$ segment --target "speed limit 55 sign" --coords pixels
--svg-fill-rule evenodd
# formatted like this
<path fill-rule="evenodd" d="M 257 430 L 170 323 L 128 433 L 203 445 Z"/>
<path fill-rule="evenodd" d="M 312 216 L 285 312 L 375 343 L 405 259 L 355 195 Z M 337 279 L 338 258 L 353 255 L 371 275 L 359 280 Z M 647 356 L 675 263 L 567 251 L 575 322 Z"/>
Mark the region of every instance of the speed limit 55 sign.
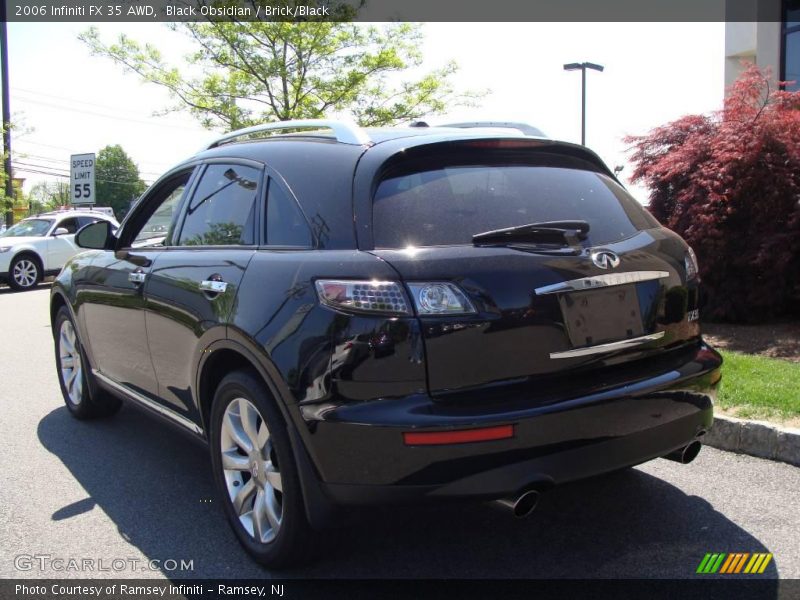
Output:
<path fill-rule="evenodd" d="M 70 173 L 70 187 L 72 204 L 95 204 L 95 153 L 88 154 L 77 154 L 70 157 L 71 164 Z"/>

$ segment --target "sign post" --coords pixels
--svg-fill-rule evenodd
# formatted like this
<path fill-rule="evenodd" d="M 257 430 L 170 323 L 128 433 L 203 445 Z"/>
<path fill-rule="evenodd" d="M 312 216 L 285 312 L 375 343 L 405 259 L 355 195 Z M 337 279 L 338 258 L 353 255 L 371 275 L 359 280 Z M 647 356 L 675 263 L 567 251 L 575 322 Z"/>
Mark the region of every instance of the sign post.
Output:
<path fill-rule="evenodd" d="M 93 205 L 96 203 L 95 192 L 95 153 L 83 154 L 71 155 L 70 160 L 70 187 L 71 201 L 73 205 Z"/>

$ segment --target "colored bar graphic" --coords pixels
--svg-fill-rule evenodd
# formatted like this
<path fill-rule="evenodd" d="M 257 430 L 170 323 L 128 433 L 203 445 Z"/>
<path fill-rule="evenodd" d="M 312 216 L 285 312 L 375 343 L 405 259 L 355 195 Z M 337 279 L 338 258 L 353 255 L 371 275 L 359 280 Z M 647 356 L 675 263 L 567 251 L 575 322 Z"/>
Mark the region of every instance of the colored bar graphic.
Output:
<path fill-rule="evenodd" d="M 740 573 L 747 559 L 750 555 L 749 553 L 745 553 L 741 555 L 741 558 L 735 568 L 734 573 Z"/>
<path fill-rule="evenodd" d="M 732 567 L 734 566 L 739 555 L 737 554 L 729 554 L 728 557 L 723 564 L 720 570 L 720 573 L 727 573 L 731 572 Z"/>
<path fill-rule="evenodd" d="M 767 554 L 758 571 L 759 574 L 764 573 L 767 567 L 773 556 L 773 555 L 774 554 L 771 553 Z"/>
<path fill-rule="evenodd" d="M 706 573 L 705 569 L 710 559 L 711 555 L 710 553 L 706 553 L 703 559 L 697 568 L 696 573 Z"/>
<path fill-rule="evenodd" d="M 743 563 L 743 553 L 733 553 L 728 555 L 728 560 L 726 560 L 719 572 L 725 574 L 734 573 L 737 568 Z M 745 557 L 748 555 L 744 555 Z"/>
<path fill-rule="evenodd" d="M 695 573 L 702 574 L 737 574 L 741 573 L 748 574 L 763 574 L 773 557 L 773 553 L 706 553 L 697 568 Z"/>
<path fill-rule="evenodd" d="M 721 565 L 726 555 L 725 553 L 721 553 L 718 558 L 714 564 L 712 568 L 711 573 L 716 573 Z"/>
<path fill-rule="evenodd" d="M 761 559 L 762 554 L 756 553 L 752 555 L 752 557 L 747 565 L 744 570 L 744 573 L 748 574 L 752 572 L 754 568 Z"/>

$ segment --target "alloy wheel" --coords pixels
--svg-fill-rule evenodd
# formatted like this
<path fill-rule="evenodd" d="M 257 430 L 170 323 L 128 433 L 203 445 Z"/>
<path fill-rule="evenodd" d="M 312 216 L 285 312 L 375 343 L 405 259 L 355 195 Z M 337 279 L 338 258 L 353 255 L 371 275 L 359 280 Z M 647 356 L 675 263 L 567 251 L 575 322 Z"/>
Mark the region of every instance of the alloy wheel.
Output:
<path fill-rule="evenodd" d="M 81 353 L 73 325 L 69 320 L 63 320 L 59 332 L 59 345 L 60 373 L 64 387 L 71 403 L 77 406 L 81 403 L 83 396 L 83 379 Z"/>
<path fill-rule="evenodd" d="M 260 543 L 272 542 L 280 529 L 283 515 L 283 491 L 282 480 L 269 430 L 264 419 L 254 404 L 245 398 L 237 397 L 229 403 L 223 416 L 220 443 L 221 458 L 227 493 L 241 524 L 250 536 Z"/>
<path fill-rule="evenodd" d="M 36 265 L 31 259 L 23 258 L 16 262 L 13 269 L 12 276 L 17 284 L 22 288 L 32 287 L 36 283 L 38 276 L 38 269 Z"/>

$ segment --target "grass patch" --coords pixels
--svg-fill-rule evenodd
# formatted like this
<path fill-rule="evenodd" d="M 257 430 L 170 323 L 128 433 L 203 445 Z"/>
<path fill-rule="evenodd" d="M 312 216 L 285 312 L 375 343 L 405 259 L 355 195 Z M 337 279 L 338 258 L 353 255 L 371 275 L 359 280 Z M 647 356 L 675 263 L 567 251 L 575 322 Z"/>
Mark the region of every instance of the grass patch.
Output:
<path fill-rule="evenodd" d="M 800 363 L 794 363 L 778 359 L 726 351 L 720 351 L 724 358 L 723 375 L 718 397 L 718 405 L 725 409 L 734 409 L 737 417 L 752 418 L 788 420 L 800 417 Z"/>

